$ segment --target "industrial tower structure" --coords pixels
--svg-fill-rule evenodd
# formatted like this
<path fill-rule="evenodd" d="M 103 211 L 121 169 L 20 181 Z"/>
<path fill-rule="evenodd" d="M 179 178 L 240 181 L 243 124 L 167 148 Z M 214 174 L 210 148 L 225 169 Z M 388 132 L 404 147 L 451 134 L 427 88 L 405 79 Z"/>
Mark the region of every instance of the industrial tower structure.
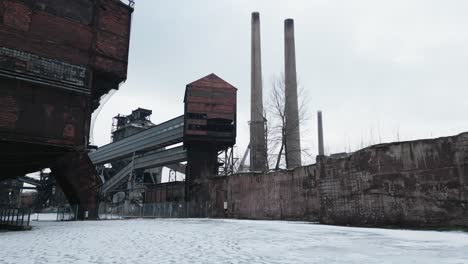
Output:
<path fill-rule="evenodd" d="M 186 198 L 198 202 L 204 202 L 210 200 L 210 194 L 206 182 L 208 178 L 218 175 L 219 167 L 227 165 L 218 163 L 218 155 L 221 152 L 227 152 L 235 145 L 237 120 L 236 113 L 237 109 L 236 104 L 237 89 L 214 74 L 211 74 L 187 85 L 184 100 L 185 105 L 184 116 L 184 147 L 187 151 L 187 167 L 186 190 Z M 230 163 L 227 159 L 224 163 Z"/>
<path fill-rule="evenodd" d="M 300 131 L 297 84 L 295 46 L 294 27 L 294 19 L 286 19 L 284 23 L 285 51 L 285 134 L 286 138 L 285 140 L 286 162 L 287 168 L 290 169 L 301 166 L 301 154 Z"/>
<path fill-rule="evenodd" d="M 250 171 L 265 171 L 267 168 L 267 156 L 265 134 L 265 122 L 263 110 L 262 74 L 261 55 L 261 45 L 260 22 L 260 16 L 258 12 L 252 12 L 251 45 L 251 106 L 250 129 Z"/>
<path fill-rule="evenodd" d="M 97 175 L 87 155 L 91 117 L 92 112 L 99 106 L 101 96 L 118 87 L 127 77 L 127 70 L 132 7 L 118 0 L 46 1 L 14 0 L 0 0 L 0 166 L 1 174 L 0 179 L 14 178 L 49 167 L 72 205 L 79 205 L 79 218 L 83 218 L 86 214 L 91 218 L 97 218 L 97 193 L 99 182 Z"/>

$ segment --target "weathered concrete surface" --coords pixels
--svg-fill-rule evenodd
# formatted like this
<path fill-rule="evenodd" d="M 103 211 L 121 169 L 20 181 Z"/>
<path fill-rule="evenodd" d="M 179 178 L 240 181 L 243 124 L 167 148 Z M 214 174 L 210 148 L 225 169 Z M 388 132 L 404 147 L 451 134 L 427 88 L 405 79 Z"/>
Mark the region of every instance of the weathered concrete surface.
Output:
<path fill-rule="evenodd" d="M 318 172 L 315 166 L 309 166 L 307 167 L 300 167 L 293 170 L 283 171 L 266 174 L 258 173 L 249 173 L 234 175 L 228 177 L 218 178 L 214 178 L 211 183 L 210 190 L 216 208 L 222 204 L 222 200 L 228 201 L 228 208 L 226 216 L 234 218 L 263 219 L 302 220 L 307 220 L 314 221 L 318 219 L 319 205 L 318 188 L 317 184 L 318 180 Z"/>
<path fill-rule="evenodd" d="M 55 165 L 51 167 L 52 172 L 55 176 L 59 185 L 63 191 L 69 202 L 72 207 L 78 206 L 78 211 L 77 218 L 81 220 L 88 219 L 95 220 L 98 216 L 98 194 L 99 182 L 98 177 L 90 160 L 86 152 L 81 153 L 71 152 L 62 157 Z"/>
<path fill-rule="evenodd" d="M 267 167 L 267 155 L 265 137 L 265 128 L 263 104 L 262 79 L 261 48 L 260 20 L 260 16 L 258 12 L 252 13 L 251 50 L 251 108 L 250 131 L 250 171 L 265 171 Z"/>
<path fill-rule="evenodd" d="M 338 160 L 325 159 L 317 161 L 320 169 L 320 191 L 321 209 L 320 214 L 321 222 L 327 224 L 377 226 L 387 225 L 410 226 L 468 226 L 468 132 L 458 136 L 427 140 L 376 145 L 359 151 L 347 158 Z"/>
<path fill-rule="evenodd" d="M 216 144 L 200 143 L 195 142 L 187 146 L 187 175 L 185 183 L 186 183 L 186 191 L 185 198 L 188 200 L 203 203 L 210 199 L 210 193 L 207 189 L 208 183 L 207 185 L 208 178 L 212 175 L 216 175 L 217 171 L 217 154 L 218 152 Z"/>
<path fill-rule="evenodd" d="M 312 220 L 318 219 L 325 224 L 364 226 L 386 226 L 390 225 L 416 227 L 468 226 L 468 133 L 452 137 L 385 144 L 368 147 L 342 159 L 335 159 L 319 156 L 316 164 L 291 170 L 265 174 L 248 173 L 224 177 L 211 178 L 209 182 L 209 191 L 211 199 L 220 217 L 263 219 Z M 227 212 L 222 209 L 225 200 L 228 204 Z"/>
<path fill-rule="evenodd" d="M 318 131 L 318 155 L 322 156 L 323 155 L 325 154 L 324 149 L 324 143 L 323 130 L 323 126 L 322 111 L 318 111 L 317 113 Z"/>
<path fill-rule="evenodd" d="M 293 169 L 302 165 L 301 156 L 300 129 L 299 117 L 298 98 L 297 86 L 296 65 L 295 43 L 294 28 L 294 20 L 290 19 L 286 19 L 284 23 L 285 49 L 285 125 L 286 134 L 285 139 L 286 163 L 288 169 Z"/>

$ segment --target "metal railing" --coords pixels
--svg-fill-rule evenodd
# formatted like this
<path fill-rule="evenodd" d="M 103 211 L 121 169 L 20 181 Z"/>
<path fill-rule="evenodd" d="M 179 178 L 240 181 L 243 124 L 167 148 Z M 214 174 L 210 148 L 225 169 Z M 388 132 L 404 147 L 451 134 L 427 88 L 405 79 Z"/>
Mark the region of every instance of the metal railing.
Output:
<path fill-rule="evenodd" d="M 76 206 L 61 206 L 57 208 L 57 212 L 56 221 L 69 221 L 74 220 L 76 221 L 78 216 L 78 212 L 79 208 L 78 205 L 74 205 Z"/>
<path fill-rule="evenodd" d="M 99 218 L 103 220 L 133 218 L 210 218 L 215 217 L 216 212 L 212 204 L 207 202 L 203 203 L 187 202 L 181 201 L 183 202 L 168 202 L 145 204 L 140 205 L 134 204 L 128 205 L 108 206 L 105 208 L 100 209 Z"/>
<path fill-rule="evenodd" d="M 0 210 L 0 225 L 4 226 L 19 227 L 28 227 L 30 223 L 31 209 L 29 208 L 3 208 L 1 209 Z"/>

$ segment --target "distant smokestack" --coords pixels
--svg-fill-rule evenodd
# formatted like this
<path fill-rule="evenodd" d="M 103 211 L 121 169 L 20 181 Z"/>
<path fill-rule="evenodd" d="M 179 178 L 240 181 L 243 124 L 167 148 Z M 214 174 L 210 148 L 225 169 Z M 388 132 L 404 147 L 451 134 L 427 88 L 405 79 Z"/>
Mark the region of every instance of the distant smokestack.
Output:
<path fill-rule="evenodd" d="M 252 15 L 251 50 L 251 108 L 250 131 L 250 167 L 252 171 L 264 171 L 266 168 L 266 154 L 265 131 L 263 113 L 262 84 L 261 53 L 260 22 L 260 17 L 258 12 L 253 12 Z"/>
<path fill-rule="evenodd" d="M 318 152 L 320 156 L 323 156 L 324 154 L 324 147 L 323 130 L 323 124 L 322 115 L 322 111 L 318 111 L 317 115 L 318 127 Z"/>
<path fill-rule="evenodd" d="M 298 99 L 297 88 L 296 65 L 295 50 L 294 27 L 294 19 L 286 19 L 284 23 L 285 35 L 285 119 L 286 143 L 285 141 L 286 153 L 286 162 L 288 168 L 293 168 L 301 166 L 301 152 L 300 135 L 299 120 Z"/>

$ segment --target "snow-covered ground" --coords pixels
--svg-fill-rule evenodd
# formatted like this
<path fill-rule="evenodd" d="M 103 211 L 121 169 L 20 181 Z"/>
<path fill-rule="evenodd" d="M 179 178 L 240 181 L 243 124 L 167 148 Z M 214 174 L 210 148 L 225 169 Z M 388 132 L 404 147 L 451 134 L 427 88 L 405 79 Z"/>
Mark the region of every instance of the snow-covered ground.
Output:
<path fill-rule="evenodd" d="M 32 213 L 31 216 L 30 220 L 33 221 L 56 221 L 57 219 L 57 213 Z M 36 224 L 30 224 L 34 226 Z"/>
<path fill-rule="evenodd" d="M 373 263 L 427 263 L 468 263 L 468 233 L 454 232 L 414 231 L 336 227 L 297 222 L 189 219 L 139 219 L 127 220 L 76 222 L 32 222 L 33 230 L 26 232 L 8 232 L 0 233 L 0 263 L 194 263 Z"/>

